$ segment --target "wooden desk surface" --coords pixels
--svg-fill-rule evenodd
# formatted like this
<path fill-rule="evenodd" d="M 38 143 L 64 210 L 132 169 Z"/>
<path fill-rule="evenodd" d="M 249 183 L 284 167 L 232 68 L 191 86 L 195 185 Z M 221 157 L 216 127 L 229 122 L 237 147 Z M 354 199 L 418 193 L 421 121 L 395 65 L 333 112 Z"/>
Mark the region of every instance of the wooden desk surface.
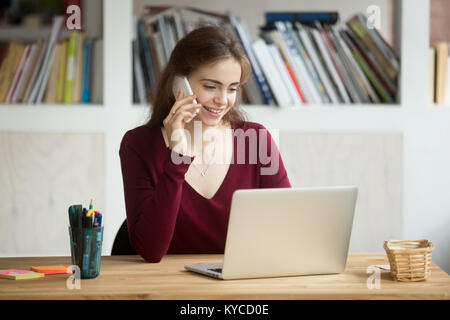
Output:
<path fill-rule="evenodd" d="M 450 277 L 433 262 L 431 276 L 424 282 L 398 282 L 392 279 L 389 271 L 381 271 L 381 289 L 368 289 L 367 281 L 371 274 L 365 272 L 369 265 L 388 264 L 386 254 L 349 254 L 346 271 L 340 274 L 332 275 L 304 276 L 238 280 L 219 280 L 186 271 L 183 265 L 199 263 L 221 263 L 223 255 L 166 255 L 161 262 L 156 264 L 147 263 L 138 256 L 104 256 L 102 260 L 100 275 L 95 279 L 81 280 L 81 289 L 68 290 L 66 286 L 67 274 L 49 275 L 39 279 L 21 280 L 0 279 L 0 299 L 176 299 L 194 300 L 199 299 L 250 299 L 389 299 L 450 299 Z M 55 265 L 62 264 L 67 266 L 71 264 L 70 257 L 36 257 L 32 258 L 0 258 L 0 269 L 27 269 L 34 265 Z"/>

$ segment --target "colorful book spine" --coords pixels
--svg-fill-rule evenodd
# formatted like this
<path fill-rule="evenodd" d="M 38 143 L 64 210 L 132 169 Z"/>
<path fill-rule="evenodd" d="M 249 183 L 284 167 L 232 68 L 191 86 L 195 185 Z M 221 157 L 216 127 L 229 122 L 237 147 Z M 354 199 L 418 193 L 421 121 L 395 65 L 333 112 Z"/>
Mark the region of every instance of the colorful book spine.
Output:
<path fill-rule="evenodd" d="M 59 67 L 58 80 L 57 94 L 56 101 L 58 103 L 63 103 L 64 101 L 64 88 L 66 74 L 67 58 L 67 51 L 69 42 L 68 38 L 62 42 L 61 55 L 60 63 Z"/>
<path fill-rule="evenodd" d="M 67 62 L 65 79 L 64 94 L 64 104 L 72 104 L 72 96 L 75 73 L 76 51 L 77 32 L 75 31 L 71 31 L 68 45 L 67 58 Z"/>
<path fill-rule="evenodd" d="M 288 21 L 292 22 L 309 23 L 316 21 L 326 24 L 335 24 L 339 20 L 339 16 L 338 12 L 274 12 L 270 11 L 265 13 L 266 22 L 269 23 L 277 21 L 282 21 L 286 22 Z"/>
<path fill-rule="evenodd" d="M 255 56 L 250 39 L 247 37 L 248 33 L 245 25 L 233 14 L 229 11 L 228 15 L 231 23 L 236 32 L 249 59 L 252 66 L 252 71 L 259 87 L 264 103 L 270 105 L 274 105 L 275 101 L 269 86 L 261 68 Z"/>
<path fill-rule="evenodd" d="M 27 61 L 32 48 L 32 44 L 26 46 L 24 53 L 22 55 L 18 68 L 15 73 L 14 78 L 11 85 L 5 102 L 7 103 L 11 103 L 12 101 L 13 96 L 14 96 L 18 86 L 19 82 L 24 71 L 24 68 Z"/>
<path fill-rule="evenodd" d="M 372 72 L 365 62 L 363 58 L 361 57 L 353 44 L 345 32 L 341 34 L 345 41 L 349 47 L 352 53 L 355 60 L 358 64 L 369 81 L 375 89 L 375 90 L 382 100 L 386 103 L 393 103 L 393 99 L 389 95 Z"/>
<path fill-rule="evenodd" d="M 85 44 L 84 49 L 84 60 L 82 84 L 82 92 L 81 103 L 89 103 L 91 100 L 91 70 L 92 60 L 91 51 L 93 42 L 90 40 Z"/>

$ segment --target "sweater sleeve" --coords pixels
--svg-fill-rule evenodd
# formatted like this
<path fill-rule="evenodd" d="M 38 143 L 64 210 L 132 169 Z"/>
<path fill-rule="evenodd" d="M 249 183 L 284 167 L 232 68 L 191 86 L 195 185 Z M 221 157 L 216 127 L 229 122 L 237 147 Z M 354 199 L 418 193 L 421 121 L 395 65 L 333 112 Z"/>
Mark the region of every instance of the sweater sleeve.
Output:
<path fill-rule="evenodd" d="M 182 188 L 185 174 L 194 157 L 183 156 L 173 151 L 167 147 L 165 151 L 167 155 L 164 163 L 162 172 L 157 172 L 157 168 L 151 166 L 148 161 L 144 160 L 138 150 L 134 147 L 130 137 L 126 134 L 122 141 L 119 153 L 121 162 L 127 220 L 130 243 L 135 250 L 148 262 L 159 262 L 167 252 L 172 239 L 182 196 Z M 172 159 L 183 160 L 180 164 L 173 163 Z"/>
<path fill-rule="evenodd" d="M 262 125 L 259 129 L 258 163 L 258 168 L 260 176 L 260 188 L 290 188 L 291 186 L 287 173 L 278 148 L 269 131 Z"/>

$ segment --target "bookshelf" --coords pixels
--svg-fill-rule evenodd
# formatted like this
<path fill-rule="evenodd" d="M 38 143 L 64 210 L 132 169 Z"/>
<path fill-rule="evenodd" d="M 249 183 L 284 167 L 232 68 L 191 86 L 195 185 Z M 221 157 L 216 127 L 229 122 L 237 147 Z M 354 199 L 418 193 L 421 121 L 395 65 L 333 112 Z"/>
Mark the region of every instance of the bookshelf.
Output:
<path fill-rule="evenodd" d="M 450 43 L 450 23 L 447 16 L 450 9 L 450 2 L 443 0 L 430 0 L 430 23 L 429 46 L 433 53 L 433 57 L 430 56 L 430 62 L 429 71 L 432 78 L 430 86 L 430 90 L 433 96 L 430 100 L 430 107 L 446 108 L 450 107 L 450 103 L 448 98 L 450 94 L 449 90 L 450 76 L 448 65 L 448 46 Z M 445 92 L 444 94 L 440 95 L 439 102 L 437 96 L 439 92 Z M 447 44 L 447 50 L 442 46 L 442 44 Z"/>
<path fill-rule="evenodd" d="M 450 156 L 445 150 L 440 153 L 441 141 L 450 141 L 448 125 L 450 118 L 450 108 L 429 108 L 427 95 L 428 79 L 429 1 L 419 0 L 379 0 L 383 21 L 394 21 L 391 35 L 400 54 L 401 66 L 399 103 L 390 105 L 345 104 L 324 106 L 312 104 L 289 109 L 262 105 L 243 105 L 250 120 L 260 122 L 268 128 L 278 128 L 285 132 L 320 133 L 328 134 L 367 133 L 378 135 L 400 134 L 403 142 L 397 151 L 401 159 L 399 196 L 401 225 L 392 233 L 402 238 L 415 237 L 439 225 L 450 205 L 444 191 L 437 191 L 432 195 L 423 193 L 433 191 L 432 183 L 425 175 L 434 176 L 443 190 L 449 190 L 448 167 Z M 61 132 L 99 134 L 104 135 L 104 193 L 105 229 L 103 254 L 109 254 L 117 231 L 125 217 L 121 170 L 118 154 L 121 140 L 126 131 L 144 123 L 149 115 L 149 106 L 133 104 L 132 71 L 132 54 L 133 12 L 140 10 L 146 1 L 103 0 L 104 74 L 103 105 L 0 105 L 0 133 L 17 132 Z M 342 3 L 346 13 L 341 15 L 341 19 L 374 3 L 374 0 L 360 1 L 357 8 L 350 0 L 304 2 L 300 4 L 287 0 L 261 2 L 255 1 L 212 1 L 192 0 L 187 3 L 180 0 L 169 3 L 224 11 L 231 8 L 241 18 L 246 19 L 255 40 L 257 26 L 263 24 L 263 11 L 268 10 L 339 10 Z M 425 211 L 443 206 L 429 214 L 431 220 L 424 229 L 419 225 Z M 163 1 L 147 1 L 153 5 L 168 5 Z M 436 165 L 429 154 L 439 157 L 440 162 Z M 389 17 L 387 11 L 393 6 L 394 17 Z M 390 25 L 382 24 L 382 33 L 386 32 Z M 444 242 L 443 236 L 438 236 L 436 242 Z"/>

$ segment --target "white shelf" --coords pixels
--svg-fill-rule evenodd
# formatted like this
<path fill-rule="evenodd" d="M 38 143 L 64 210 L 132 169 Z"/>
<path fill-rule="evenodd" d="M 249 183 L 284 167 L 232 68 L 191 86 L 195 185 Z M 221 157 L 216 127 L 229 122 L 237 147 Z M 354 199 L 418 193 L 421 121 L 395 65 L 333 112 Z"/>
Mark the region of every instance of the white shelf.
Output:
<path fill-rule="evenodd" d="M 2 26 L 0 29 L 0 40 L 15 40 L 32 41 L 36 41 L 36 39 L 43 39 L 48 38 L 51 32 L 51 26 L 34 27 Z M 65 28 L 61 30 L 60 39 L 68 38 L 70 32 Z"/>
<path fill-rule="evenodd" d="M 0 131 L 55 132 L 105 132 L 106 109 L 101 105 L 93 105 L 89 104 L 81 105 L 28 105 L 13 104 L 9 105 L 0 105 Z"/>

